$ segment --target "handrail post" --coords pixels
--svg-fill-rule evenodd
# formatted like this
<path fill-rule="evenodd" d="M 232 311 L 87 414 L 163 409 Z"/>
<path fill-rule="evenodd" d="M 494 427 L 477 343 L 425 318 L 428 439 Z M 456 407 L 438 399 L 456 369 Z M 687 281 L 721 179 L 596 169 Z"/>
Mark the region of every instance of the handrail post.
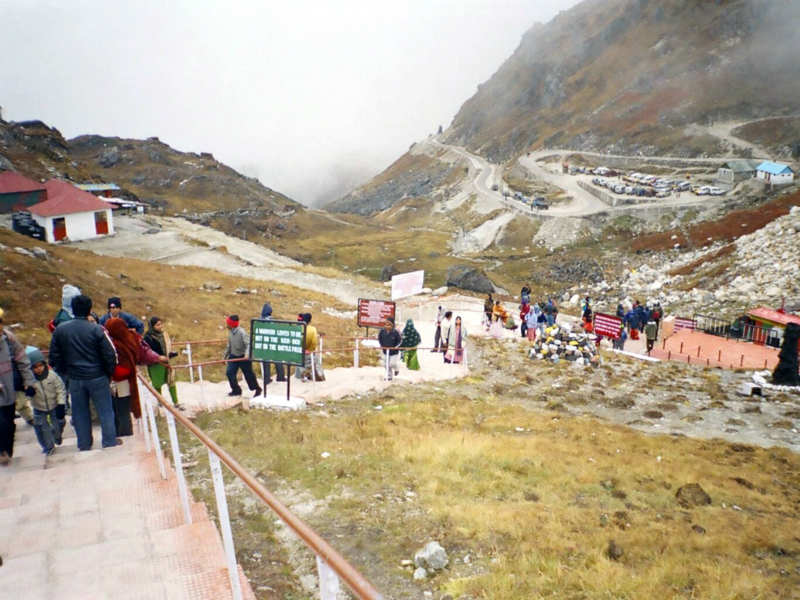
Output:
<path fill-rule="evenodd" d="M 202 383 L 204 381 L 203 376 L 203 369 L 202 365 L 200 365 L 196 368 L 198 369 L 199 381 Z"/>
<path fill-rule="evenodd" d="M 390 379 L 390 370 L 389 357 L 389 353 L 388 349 L 386 350 L 382 350 L 385 354 L 384 353 L 385 359 L 385 379 L 388 380 Z"/>
<path fill-rule="evenodd" d="M 193 363 L 191 345 L 190 343 L 186 343 L 186 351 L 188 359 L 189 366 L 189 370 L 190 382 L 194 384 L 194 373 L 192 365 Z"/>
<path fill-rule="evenodd" d="M 148 454 L 151 448 L 150 438 L 150 434 L 148 421 L 147 410 L 145 409 L 144 413 L 140 419 L 141 426 L 144 434 L 145 444 L 145 449 Z M 146 404 L 147 399 L 143 400 Z M 146 396 L 143 393 L 142 396 Z"/>
<path fill-rule="evenodd" d="M 148 389 L 148 393 L 144 395 L 147 416 L 149 420 L 151 431 L 153 435 L 153 443 L 155 450 L 160 472 L 162 479 L 167 479 L 166 471 L 155 419 L 154 410 L 150 401 L 151 395 Z"/>
<path fill-rule="evenodd" d="M 316 561 L 317 565 L 319 582 L 320 600 L 336 600 L 339 593 L 339 579 L 337 575 L 319 555 L 316 555 Z"/>
<path fill-rule="evenodd" d="M 238 572 L 230 522 L 222 472 L 219 459 L 209 447 L 208 452 L 218 511 L 219 522 L 222 531 L 223 545 L 225 550 L 231 587 L 234 600 L 242 600 L 242 594 Z"/>
<path fill-rule="evenodd" d="M 181 499 L 186 524 L 192 524 L 192 519 L 186 483 L 182 463 L 182 458 L 179 445 L 174 417 L 171 412 L 167 411 L 166 417 L 167 421 L 173 459 L 174 466 L 177 477 L 178 488 Z"/>
<path fill-rule="evenodd" d="M 354 364 L 354 368 L 359 368 L 359 339 L 356 335 L 355 341 L 355 345 L 353 355 Z"/>

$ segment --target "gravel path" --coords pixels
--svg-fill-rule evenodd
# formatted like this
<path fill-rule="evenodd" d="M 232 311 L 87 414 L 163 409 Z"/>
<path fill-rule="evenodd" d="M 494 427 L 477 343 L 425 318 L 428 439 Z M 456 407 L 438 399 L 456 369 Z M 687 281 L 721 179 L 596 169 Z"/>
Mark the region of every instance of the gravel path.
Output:
<path fill-rule="evenodd" d="M 355 306 L 359 297 L 380 297 L 375 294 L 385 294 L 382 288 L 362 278 L 335 279 L 304 270 L 302 263 L 281 255 L 259 245 L 230 236 L 212 228 L 199 225 L 177 218 L 159 218 L 148 216 L 147 220 L 134 216 L 115 218 L 116 235 L 71 244 L 101 255 L 136 258 L 173 265 L 196 266 L 213 269 L 224 273 L 259 280 L 287 283 L 303 289 L 322 291 L 349 305 Z"/>

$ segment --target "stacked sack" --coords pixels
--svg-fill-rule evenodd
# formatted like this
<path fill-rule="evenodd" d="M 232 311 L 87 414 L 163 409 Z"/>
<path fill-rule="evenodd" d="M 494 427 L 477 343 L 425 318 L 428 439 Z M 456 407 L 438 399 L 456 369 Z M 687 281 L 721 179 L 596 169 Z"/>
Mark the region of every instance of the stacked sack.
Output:
<path fill-rule="evenodd" d="M 600 360 L 595 343 L 595 334 L 588 334 L 577 330 L 573 332 L 569 325 L 555 324 L 544 329 L 544 334 L 536 339 L 529 353 L 530 358 L 542 360 L 549 360 L 555 364 L 563 360 L 573 362 L 579 365 L 587 365 L 596 366 Z"/>

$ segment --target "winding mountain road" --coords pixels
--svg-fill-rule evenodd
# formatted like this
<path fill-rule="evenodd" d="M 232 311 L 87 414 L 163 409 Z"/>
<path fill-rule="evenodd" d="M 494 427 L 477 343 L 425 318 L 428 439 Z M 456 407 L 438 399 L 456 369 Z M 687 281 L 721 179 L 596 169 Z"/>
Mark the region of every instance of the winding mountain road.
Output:
<path fill-rule="evenodd" d="M 690 158 L 666 156 L 645 156 L 623 155 L 579 151 L 564 149 L 551 149 L 534 151 L 518 159 L 518 163 L 538 178 L 563 190 L 572 199 L 567 204 L 552 207 L 546 211 L 537 210 L 533 211 L 516 201 L 505 198 L 502 193 L 491 189 L 494 184 L 502 186 L 501 165 L 491 163 L 484 158 L 461 147 L 447 144 L 435 139 L 424 141 L 439 149 L 450 151 L 469 161 L 471 178 L 467 184 L 467 190 L 475 193 L 479 199 L 504 206 L 522 214 L 547 218 L 558 217 L 581 217 L 604 212 L 613 212 L 626 213 L 632 210 L 645 210 L 657 207 L 683 207 L 699 205 L 708 205 L 709 199 L 683 194 L 661 201 L 615 206 L 611 206 L 597 198 L 578 185 L 579 178 L 558 172 L 549 170 L 539 162 L 543 157 L 578 153 L 589 156 L 647 161 L 677 161 L 702 164 L 720 164 L 726 162 L 727 158 Z"/>

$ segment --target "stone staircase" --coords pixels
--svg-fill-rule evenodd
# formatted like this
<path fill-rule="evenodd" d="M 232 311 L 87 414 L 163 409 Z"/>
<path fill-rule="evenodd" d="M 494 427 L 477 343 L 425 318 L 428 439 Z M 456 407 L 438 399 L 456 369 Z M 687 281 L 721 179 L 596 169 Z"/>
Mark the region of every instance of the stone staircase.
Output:
<path fill-rule="evenodd" d="M 100 429 L 94 429 L 95 450 L 78 453 L 72 429 L 67 425 L 64 442 L 50 458 L 42 454 L 32 427 L 17 419 L 15 454 L 10 465 L 0 468 L 0 599 L 17 600 L 89 600 L 232 599 L 224 551 L 218 531 L 202 503 L 191 503 L 193 524 L 185 525 L 174 472 L 169 470 L 167 480 L 161 479 L 154 453 L 146 454 L 142 432 L 124 439 L 124 445 L 109 449 L 100 449 Z M 240 568 L 239 573 L 244 599 L 256 598 Z"/>

